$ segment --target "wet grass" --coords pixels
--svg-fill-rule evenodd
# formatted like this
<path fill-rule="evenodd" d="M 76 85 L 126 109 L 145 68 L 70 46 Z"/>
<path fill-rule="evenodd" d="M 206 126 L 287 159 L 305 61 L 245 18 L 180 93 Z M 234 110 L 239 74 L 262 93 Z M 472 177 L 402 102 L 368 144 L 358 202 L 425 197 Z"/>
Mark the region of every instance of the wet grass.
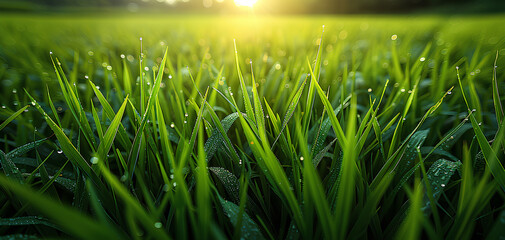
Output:
<path fill-rule="evenodd" d="M 35 238 L 132 239 L 392 239 L 478 239 L 503 237 L 505 172 L 502 164 L 505 134 L 503 106 L 504 74 L 500 67 L 505 64 L 504 16 L 455 16 L 258 17 L 176 16 L 46 16 L 2 15 L 0 19 L 0 93 L 0 164 L 0 234 L 9 237 Z"/>

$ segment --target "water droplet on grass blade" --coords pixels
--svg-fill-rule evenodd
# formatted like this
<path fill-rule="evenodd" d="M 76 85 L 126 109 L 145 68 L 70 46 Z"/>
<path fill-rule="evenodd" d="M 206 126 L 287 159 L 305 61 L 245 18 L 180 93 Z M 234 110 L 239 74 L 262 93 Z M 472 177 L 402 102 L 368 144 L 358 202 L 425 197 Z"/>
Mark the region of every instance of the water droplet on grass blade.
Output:
<path fill-rule="evenodd" d="M 97 157 L 92 157 L 90 160 L 91 163 L 94 164 L 98 164 L 99 160 Z"/>
<path fill-rule="evenodd" d="M 154 227 L 159 229 L 162 228 L 162 223 L 160 222 L 156 222 L 154 225 Z"/>

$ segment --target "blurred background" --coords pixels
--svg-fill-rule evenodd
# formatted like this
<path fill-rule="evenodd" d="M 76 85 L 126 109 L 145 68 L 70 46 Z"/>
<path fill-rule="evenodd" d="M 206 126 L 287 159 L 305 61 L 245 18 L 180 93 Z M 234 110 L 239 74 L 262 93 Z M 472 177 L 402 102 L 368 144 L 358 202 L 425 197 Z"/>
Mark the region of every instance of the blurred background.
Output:
<path fill-rule="evenodd" d="M 61 11 L 87 11 L 92 12 L 105 11 L 153 12 L 176 13 L 198 13 L 221 14 L 238 14 L 254 12 L 256 14 L 344 14 L 411 13 L 458 14 L 503 12 L 505 8 L 505 1 L 501 0 L 0 0 L 0 12 L 22 11 L 56 12 Z"/>

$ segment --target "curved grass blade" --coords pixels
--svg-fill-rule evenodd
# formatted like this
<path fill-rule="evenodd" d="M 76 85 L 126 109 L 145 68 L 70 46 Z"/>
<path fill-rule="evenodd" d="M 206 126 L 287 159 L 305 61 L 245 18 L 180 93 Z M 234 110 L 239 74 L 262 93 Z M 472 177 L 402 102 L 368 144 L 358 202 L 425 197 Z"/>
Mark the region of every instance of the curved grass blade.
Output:
<path fill-rule="evenodd" d="M 43 138 L 45 139 L 38 140 L 31 143 L 26 144 L 13 150 L 6 154 L 8 158 L 12 159 L 15 158 L 20 157 L 24 154 L 30 151 L 39 146 L 47 140 L 50 138 Z"/>
<path fill-rule="evenodd" d="M 496 53 L 496 57 L 494 62 L 493 73 L 492 82 L 493 100 L 495 111 L 496 118 L 498 123 L 501 123 L 503 118 L 504 118 L 504 112 L 503 107 L 501 103 L 499 91 L 497 76 L 497 72 L 496 71 L 497 69 L 498 51 Z"/>
<path fill-rule="evenodd" d="M 17 180 L 19 184 L 23 184 L 25 180 L 24 179 L 21 173 L 17 167 L 12 161 L 4 152 L 0 150 L 0 164 L 6 176 Z"/>
<path fill-rule="evenodd" d="M 59 229 L 56 225 L 52 223 L 47 219 L 42 217 L 36 216 L 24 216 L 26 217 L 6 218 L 0 218 L 0 226 L 17 226 L 38 225 L 44 225 L 52 228 Z"/>
<path fill-rule="evenodd" d="M 222 183 L 228 195 L 232 197 L 232 202 L 237 203 L 238 205 L 240 197 L 239 194 L 240 183 L 236 176 L 227 170 L 221 167 L 208 167 L 209 170 L 215 174 Z"/>
<path fill-rule="evenodd" d="M 239 116 L 239 113 L 235 112 L 227 116 L 222 120 L 221 121 L 221 126 L 217 126 L 213 130 L 211 135 L 207 141 L 206 140 L 205 147 L 206 157 L 207 161 L 210 161 L 216 152 L 218 147 L 222 144 L 226 142 L 225 137 L 223 137 L 223 132 L 226 136 L 226 134 L 231 127 L 235 121 Z"/>
<path fill-rule="evenodd" d="M 144 133 L 144 129 L 147 123 L 151 110 L 154 106 L 155 102 L 156 101 L 152 99 L 157 99 L 161 86 L 162 79 L 167 58 L 168 54 L 168 47 L 165 51 L 164 56 L 160 64 L 157 77 L 156 77 L 152 91 L 150 95 L 147 103 L 147 107 L 141 119 L 139 128 L 138 128 L 133 142 L 132 147 L 128 155 L 127 163 L 129 164 L 128 168 L 128 172 L 130 175 L 128 178 L 130 184 L 132 181 L 137 163 L 141 149 L 141 144 L 143 137 Z"/>
<path fill-rule="evenodd" d="M 253 120 L 253 123 L 257 123 L 256 122 L 253 116 L 254 116 L 254 112 L 252 106 L 247 90 L 246 85 L 241 72 L 239 62 L 238 53 L 235 39 L 234 39 L 235 59 L 236 63 L 236 67 L 239 79 L 243 97 L 245 107 L 247 116 L 250 116 L 251 120 Z"/>
<path fill-rule="evenodd" d="M 505 138 L 505 119 L 501 122 L 493 144 L 493 149 L 487 140 L 474 114 L 470 114 L 470 119 L 475 133 L 479 144 L 487 164 L 492 174 L 502 189 L 502 191 L 505 191 L 505 170 L 503 166 L 498 158 L 496 153 L 499 149 Z M 459 74 L 459 69 L 457 72 L 458 81 L 462 92 L 463 97 L 468 108 L 469 113 L 473 113 L 473 110 L 470 110 L 470 106 L 467 100 Z"/>
<path fill-rule="evenodd" d="M 252 151 L 261 169 L 266 170 L 267 174 L 266 174 L 268 181 L 272 184 L 274 191 L 278 191 L 280 197 L 284 200 L 286 205 L 288 205 L 296 224 L 302 235 L 305 234 L 305 227 L 302 215 L 301 210 L 294 194 L 291 190 L 290 184 L 288 178 L 287 178 L 279 161 L 271 149 L 267 142 L 263 141 L 263 142 L 258 141 L 253 131 L 243 116 L 239 114 L 242 128 L 244 129 L 244 133 L 248 141 Z"/>
<path fill-rule="evenodd" d="M 105 186 L 101 181 L 96 173 L 71 142 L 60 127 L 54 123 L 52 119 L 47 115 L 38 103 L 36 103 L 36 107 L 41 114 L 43 115 L 46 122 L 52 130 L 60 143 L 62 149 L 65 155 L 85 173 L 90 179 L 97 188 L 99 194 L 103 203 L 108 206 L 112 206 L 112 199 L 110 194 L 108 190 Z M 27 94 L 34 103 L 35 101 L 31 95 L 27 93 Z"/>
<path fill-rule="evenodd" d="M 316 81 L 313 80 L 311 81 L 317 91 L 318 94 L 327 112 L 331 122 L 339 143 L 342 148 L 345 148 L 346 144 L 346 138 L 342 128 L 336 116 L 336 114 L 327 97 L 323 90 L 322 90 L 320 86 Z M 310 75 L 313 75 L 312 71 Z"/>
<path fill-rule="evenodd" d="M 22 108 L 16 112 L 14 113 L 8 118 L 3 122 L 0 125 L 0 131 L 12 121 L 16 118 L 22 113 L 30 106 L 28 105 L 26 105 L 26 106 Z"/>
<path fill-rule="evenodd" d="M 104 135 L 103 139 L 102 139 L 98 148 L 98 156 L 99 160 L 103 160 L 107 159 L 107 155 L 110 150 L 110 149 L 115 138 L 123 116 L 128 100 L 128 96 L 127 96 L 124 101 L 121 107 L 117 113 L 109 126 L 109 127 Z"/>
<path fill-rule="evenodd" d="M 422 188 L 416 188 L 414 194 L 408 191 L 411 203 L 411 206 L 407 214 L 406 218 L 401 225 L 396 235 L 396 239 L 419 239 L 422 228 L 422 222 L 424 221 L 424 217 L 422 213 L 420 208 L 422 203 Z"/>
<path fill-rule="evenodd" d="M 429 132 L 429 129 L 425 130 L 424 130 L 416 132 L 410 139 L 403 154 L 394 169 L 397 173 L 399 176 L 403 176 L 403 174 L 411 168 L 413 167 L 412 165 L 417 157 L 417 149 L 421 147 L 425 140 Z"/>
<path fill-rule="evenodd" d="M 219 199 L 222 207 L 226 215 L 230 220 L 234 227 L 240 227 L 241 229 L 242 237 L 245 239 L 265 239 L 260 230 L 258 226 L 247 213 L 243 212 L 242 217 L 241 226 L 236 226 L 239 218 L 240 207 L 230 201 L 225 200 L 218 194 Z"/>
<path fill-rule="evenodd" d="M 450 179 L 456 171 L 461 168 L 461 162 L 454 162 L 447 160 L 443 159 L 439 159 L 430 167 L 427 173 L 427 178 L 430 185 L 431 192 L 433 199 L 434 203 L 436 203 L 442 194 Z M 423 197 L 422 201 L 421 210 L 426 217 L 431 211 L 431 202 L 426 193 Z"/>
<path fill-rule="evenodd" d="M 331 122 L 329 117 L 326 117 L 322 122 L 319 128 L 318 129 L 317 136 L 312 148 L 312 154 L 314 155 L 319 153 L 324 147 L 324 143 L 331 127 Z M 347 103 L 350 100 L 351 96 L 348 96 L 344 101 L 344 102 L 339 105 L 334 111 L 337 116 L 343 108 Z"/>
<path fill-rule="evenodd" d="M 97 87 L 90 81 L 89 80 L 89 84 L 90 84 L 92 89 L 100 102 L 102 106 L 103 111 L 110 120 L 114 119 L 116 115 L 113 110 L 109 103 Z M 130 149 L 132 144 L 122 123 L 120 121 L 118 130 L 120 143 L 122 144 L 125 149 Z"/>
<path fill-rule="evenodd" d="M 60 228 L 74 236 L 84 239 L 124 239 L 124 236 L 119 235 L 117 231 L 109 226 L 106 226 L 98 224 L 92 219 L 86 216 L 70 207 L 59 204 L 43 195 L 39 194 L 28 188 L 13 182 L 1 175 L 0 176 L 0 184 L 7 189 L 26 201 L 33 207 L 54 221 Z M 69 221 L 70 218 L 73 221 Z"/>
<path fill-rule="evenodd" d="M 325 155 L 331 148 L 333 145 L 337 140 L 336 138 L 325 147 L 313 158 L 312 162 L 314 166 L 314 168 L 317 168 L 322 159 Z"/>
<path fill-rule="evenodd" d="M 58 64 L 57 67 L 51 55 L 51 60 L 63 95 L 66 103 L 70 110 L 73 116 L 89 145 L 95 152 L 97 144 L 89 123 L 86 117 L 85 111 L 79 101 L 76 91 L 73 90 L 65 75 L 60 63 L 58 59 L 55 60 Z M 32 104 L 35 102 L 32 100 Z M 24 91 L 28 94 L 26 90 Z"/>
<path fill-rule="evenodd" d="M 272 149 L 273 148 L 281 135 L 283 131 L 287 125 L 289 121 L 293 115 L 295 111 L 300 99 L 303 92 L 303 90 L 307 80 L 307 77 L 303 82 L 302 84 L 297 91 L 295 95 L 291 101 L 287 111 L 284 118 L 281 129 L 278 135 L 272 145 Z"/>
<path fill-rule="evenodd" d="M 121 184 L 119 180 L 114 177 L 112 173 L 108 170 L 102 162 L 99 162 L 98 165 L 101 172 L 108 183 L 117 195 L 117 196 L 123 200 L 126 207 L 132 209 L 133 213 L 138 219 L 140 224 L 142 224 L 145 229 L 150 235 L 156 239 L 170 239 L 162 229 L 155 227 L 157 222 L 152 219 L 140 204 L 128 191 L 126 187 Z"/>

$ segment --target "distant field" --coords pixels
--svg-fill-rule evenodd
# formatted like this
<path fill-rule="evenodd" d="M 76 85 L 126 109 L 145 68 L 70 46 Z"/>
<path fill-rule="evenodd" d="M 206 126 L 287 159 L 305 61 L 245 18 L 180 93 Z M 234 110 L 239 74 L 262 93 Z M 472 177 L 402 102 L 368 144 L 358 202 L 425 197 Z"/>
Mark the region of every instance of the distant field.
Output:
<path fill-rule="evenodd" d="M 473 16 L 288 16 L 278 17 L 254 16 L 122 15 L 116 13 L 109 15 L 29 15 L 1 14 L 0 20 L 0 193 L 0 235 L 15 237 L 106 239 L 322 239 L 497 239 L 505 236 L 505 172 L 504 168 L 505 128 L 503 101 L 505 90 L 505 15 Z"/>

